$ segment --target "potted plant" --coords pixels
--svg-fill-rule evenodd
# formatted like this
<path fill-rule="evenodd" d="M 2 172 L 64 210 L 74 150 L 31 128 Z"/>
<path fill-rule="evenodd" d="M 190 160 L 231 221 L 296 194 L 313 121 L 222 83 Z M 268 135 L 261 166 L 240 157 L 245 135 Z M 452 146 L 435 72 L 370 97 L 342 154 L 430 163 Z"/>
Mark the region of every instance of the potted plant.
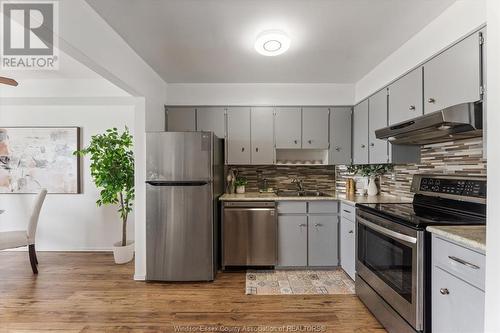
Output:
<path fill-rule="evenodd" d="M 132 209 L 135 195 L 134 188 L 134 171 L 133 138 L 126 126 L 125 129 L 121 134 L 116 128 L 108 129 L 102 134 L 95 135 L 91 137 L 91 141 L 89 146 L 81 150 L 75 151 L 74 154 L 82 156 L 86 155 L 90 155 L 90 169 L 92 178 L 95 184 L 100 191 L 100 197 L 96 202 L 98 206 L 107 205 L 118 205 L 118 211 L 122 225 L 122 240 L 114 244 L 113 250 L 115 263 L 120 264 L 130 262 L 134 256 L 134 242 L 127 239 L 127 224 L 128 216 Z"/>
<path fill-rule="evenodd" d="M 369 177 L 369 181 L 368 186 L 367 193 L 369 196 L 373 196 L 377 195 L 379 191 L 378 187 L 376 183 L 376 178 L 388 172 L 393 171 L 393 164 L 374 164 L 372 165 L 352 165 L 348 166 L 347 170 L 349 173 L 353 173 L 365 177 Z"/>
<path fill-rule="evenodd" d="M 236 189 L 236 193 L 241 194 L 245 193 L 245 187 L 248 183 L 247 179 L 243 177 L 237 177 L 235 183 Z"/>

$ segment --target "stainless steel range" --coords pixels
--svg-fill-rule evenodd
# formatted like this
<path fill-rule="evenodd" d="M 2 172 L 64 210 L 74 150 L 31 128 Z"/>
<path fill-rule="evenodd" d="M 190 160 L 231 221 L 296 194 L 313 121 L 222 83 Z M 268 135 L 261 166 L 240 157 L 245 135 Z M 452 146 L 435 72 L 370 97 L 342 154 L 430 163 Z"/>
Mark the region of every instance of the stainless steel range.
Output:
<path fill-rule="evenodd" d="M 431 324 L 431 283 L 430 234 L 424 230 L 428 225 L 477 225 L 486 223 L 486 178 L 437 175 L 415 175 L 412 184 L 412 191 L 415 195 L 412 203 L 374 204 L 357 204 L 357 233 L 356 292 L 359 297 L 390 333 L 421 332 L 430 332 Z"/>

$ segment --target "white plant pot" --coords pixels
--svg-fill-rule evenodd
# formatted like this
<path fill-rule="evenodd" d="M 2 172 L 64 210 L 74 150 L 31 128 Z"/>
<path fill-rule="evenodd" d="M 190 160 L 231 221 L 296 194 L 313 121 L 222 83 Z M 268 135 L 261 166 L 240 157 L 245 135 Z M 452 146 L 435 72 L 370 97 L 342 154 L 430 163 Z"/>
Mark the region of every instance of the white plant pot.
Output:
<path fill-rule="evenodd" d="M 367 191 L 368 196 L 376 196 L 378 193 L 378 188 L 376 182 L 376 178 L 374 177 L 370 177 L 369 180 Z"/>
<path fill-rule="evenodd" d="M 120 241 L 114 244 L 113 249 L 114 259 L 116 264 L 124 264 L 129 262 L 133 260 L 135 247 L 134 241 L 128 240 L 126 246 L 122 246 Z"/>
<path fill-rule="evenodd" d="M 244 194 L 245 192 L 245 187 L 244 185 L 242 186 L 237 186 L 236 189 L 236 193 L 240 194 Z"/>

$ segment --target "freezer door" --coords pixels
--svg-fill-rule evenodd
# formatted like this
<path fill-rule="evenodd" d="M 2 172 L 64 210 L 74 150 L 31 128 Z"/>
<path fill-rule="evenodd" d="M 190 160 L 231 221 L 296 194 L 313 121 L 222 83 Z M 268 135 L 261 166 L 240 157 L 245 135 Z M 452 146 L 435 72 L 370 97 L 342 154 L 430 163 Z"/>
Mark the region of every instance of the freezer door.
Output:
<path fill-rule="evenodd" d="M 212 180 L 212 164 L 213 134 L 209 132 L 148 132 L 146 136 L 147 170 L 147 180 L 173 180 L 178 181 L 201 180 Z"/>
<path fill-rule="evenodd" d="M 147 280 L 168 281 L 209 281 L 214 279 L 213 218 L 212 183 L 161 183 L 153 182 L 147 184 L 146 242 L 147 260 Z"/>

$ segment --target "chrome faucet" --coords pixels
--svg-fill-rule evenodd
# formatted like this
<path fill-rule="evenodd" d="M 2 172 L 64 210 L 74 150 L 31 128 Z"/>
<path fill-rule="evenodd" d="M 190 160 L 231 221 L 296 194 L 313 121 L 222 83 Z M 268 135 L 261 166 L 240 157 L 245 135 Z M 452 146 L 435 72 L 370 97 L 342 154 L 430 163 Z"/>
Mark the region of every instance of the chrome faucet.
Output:
<path fill-rule="evenodd" d="M 299 192 L 300 190 L 300 192 L 304 191 L 304 189 L 303 185 L 302 180 L 301 180 L 297 178 L 293 178 L 291 183 L 296 185 Z"/>

